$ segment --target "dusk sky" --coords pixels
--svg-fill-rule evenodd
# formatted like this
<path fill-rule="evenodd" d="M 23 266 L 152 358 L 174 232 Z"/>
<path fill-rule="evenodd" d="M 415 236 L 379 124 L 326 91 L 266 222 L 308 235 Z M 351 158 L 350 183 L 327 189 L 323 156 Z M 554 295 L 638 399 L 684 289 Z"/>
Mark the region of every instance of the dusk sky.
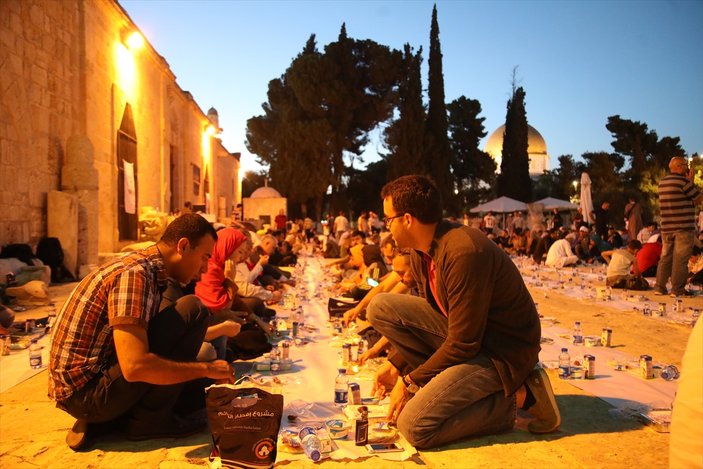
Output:
<path fill-rule="evenodd" d="M 703 0 L 668 1 L 525 1 L 437 1 L 446 98 L 447 103 L 462 95 L 480 101 L 487 135 L 504 123 L 513 67 L 518 66 L 518 85 L 525 87 L 528 122 L 545 137 L 553 169 L 559 155 L 571 154 L 577 157 L 588 151 L 612 151 L 612 137 L 605 127 L 609 115 L 644 122 L 660 136 L 679 137 L 687 154 L 703 153 Z M 313 32 L 320 50 L 336 39 L 343 21 L 351 38 L 371 40 L 401 50 L 406 42 L 423 49 L 423 87 L 427 88 L 427 58 L 433 1 L 200 1 L 120 0 L 121 5 L 171 67 L 181 88 L 191 93 L 205 113 L 211 107 L 218 109 L 223 142 L 230 152 L 241 152 L 244 171 L 258 167 L 244 145 L 247 119 L 262 114 L 269 80 L 281 76 Z M 365 162 L 377 159 L 378 139 L 366 148 Z"/>

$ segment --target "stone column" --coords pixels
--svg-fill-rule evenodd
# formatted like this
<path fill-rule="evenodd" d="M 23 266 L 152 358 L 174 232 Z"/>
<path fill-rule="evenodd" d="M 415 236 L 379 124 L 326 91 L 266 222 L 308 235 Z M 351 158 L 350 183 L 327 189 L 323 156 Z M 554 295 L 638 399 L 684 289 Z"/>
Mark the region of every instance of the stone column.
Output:
<path fill-rule="evenodd" d="M 93 145 L 86 135 L 75 135 L 68 138 L 66 147 L 65 162 L 61 169 L 61 188 L 64 193 L 76 195 L 78 202 L 78 219 L 77 224 L 78 242 L 77 265 L 78 271 L 73 273 L 78 274 L 82 266 L 98 265 L 98 239 L 100 231 L 98 220 L 99 201 L 98 196 L 99 183 L 97 170 L 94 165 Z"/>
<path fill-rule="evenodd" d="M 64 266 L 75 276 L 78 269 L 78 212 L 79 208 L 78 199 L 76 195 L 58 191 L 49 191 L 47 199 L 47 233 L 49 237 L 54 237 L 59 239 L 64 255 Z"/>

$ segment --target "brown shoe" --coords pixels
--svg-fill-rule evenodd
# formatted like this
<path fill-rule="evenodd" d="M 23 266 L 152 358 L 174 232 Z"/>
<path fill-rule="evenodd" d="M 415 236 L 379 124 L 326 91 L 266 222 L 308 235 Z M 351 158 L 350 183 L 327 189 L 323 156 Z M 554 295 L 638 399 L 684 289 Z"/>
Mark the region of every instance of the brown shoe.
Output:
<path fill-rule="evenodd" d="M 537 402 L 527 410 L 536 418 L 528 424 L 528 430 L 533 433 L 540 434 L 553 432 L 559 428 L 561 421 L 559 409 L 547 374 L 543 369 L 538 367 L 532 371 L 525 382 Z"/>
<path fill-rule="evenodd" d="M 77 419 L 73 426 L 68 432 L 65 440 L 70 449 L 77 451 L 85 450 L 88 446 L 89 428 L 90 424 L 84 419 Z"/>

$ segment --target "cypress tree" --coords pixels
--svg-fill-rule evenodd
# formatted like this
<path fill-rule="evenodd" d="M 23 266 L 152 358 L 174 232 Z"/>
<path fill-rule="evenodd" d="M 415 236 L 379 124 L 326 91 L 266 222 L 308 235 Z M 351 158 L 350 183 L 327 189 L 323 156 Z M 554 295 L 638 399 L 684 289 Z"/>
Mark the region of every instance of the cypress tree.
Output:
<path fill-rule="evenodd" d="M 454 197 L 454 189 L 450 169 L 450 150 L 448 136 L 448 125 L 445 99 L 441 48 L 438 27 L 436 3 L 433 8 L 430 36 L 430 48 L 428 60 L 429 69 L 428 74 L 429 81 L 428 86 L 428 94 L 429 102 L 426 129 L 427 138 L 425 148 L 425 173 L 431 175 L 438 187 L 445 202 L 445 206 L 453 206 L 452 201 Z"/>
<path fill-rule="evenodd" d="M 522 87 L 515 89 L 513 86 L 513 94 L 507 104 L 506 120 L 502 151 L 501 173 L 498 177 L 498 196 L 507 196 L 525 202 L 532 202 L 532 181 L 529 174 L 528 136 L 528 127 L 525 106 L 525 93 Z"/>

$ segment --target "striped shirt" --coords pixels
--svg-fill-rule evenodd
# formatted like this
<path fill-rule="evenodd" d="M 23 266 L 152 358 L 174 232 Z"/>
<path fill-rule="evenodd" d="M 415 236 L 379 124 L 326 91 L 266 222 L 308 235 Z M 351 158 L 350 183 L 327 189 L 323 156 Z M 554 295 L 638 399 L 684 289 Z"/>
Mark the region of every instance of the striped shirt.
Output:
<path fill-rule="evenodd" d="M 693 201 L 701 194 L 700 190 L 690 181 L 684 175 L 674 174 L 669 174 L 660 180 L 658 191 L 660 204 L 661 218 L 661 232 L 666 233 L 681 231 L 695 231 L 696 227 L 695 222 L 695 206 Z"/>
<path fill-rule="evenodd" d="M 94 377 L 107 368 L 115 351 L 111 326 L 123 324 L 137 325 L 146 329 L 149 321 L 159 310 L 162 293 L 167 285 L 167 277 L 162 256 L 155 245 L 112 260 L 84 278 L 74 290 L 58 315 L 51 343 L 49 363 L 49 397 L 60 402 L 82 388 Z"/>

